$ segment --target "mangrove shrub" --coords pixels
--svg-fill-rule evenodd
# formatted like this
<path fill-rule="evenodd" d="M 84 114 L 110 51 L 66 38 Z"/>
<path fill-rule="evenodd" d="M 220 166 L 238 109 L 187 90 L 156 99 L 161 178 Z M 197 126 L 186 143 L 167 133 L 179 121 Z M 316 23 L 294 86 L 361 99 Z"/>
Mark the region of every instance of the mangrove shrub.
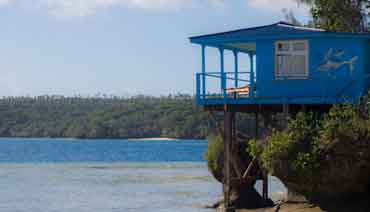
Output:
<path fill-rule="evenodd" d="M 311 199 L 316 199 L 325 200 L 347 198 L 358 195 L 363 196 L 369 195 L 370 180 L 370 120 L 362 115 L 358 108 L 352 105 L 339 105 L 333 107 L 327 115 L 320 116 L 313 113 L 300 113 L 293 119 L 290 122 L 287 130 L 282 132 L 275 131 L 267 139 L 267 144 L 263 150 L 260 150 L 259 157 L 265 167 L 272 174 L 280 178 L 289 188 L 302 194 Z M 249 151 L 253 154 L 253 147 L 249 147 Z M 257 144 L 252 142 L 252 146 Z"/>

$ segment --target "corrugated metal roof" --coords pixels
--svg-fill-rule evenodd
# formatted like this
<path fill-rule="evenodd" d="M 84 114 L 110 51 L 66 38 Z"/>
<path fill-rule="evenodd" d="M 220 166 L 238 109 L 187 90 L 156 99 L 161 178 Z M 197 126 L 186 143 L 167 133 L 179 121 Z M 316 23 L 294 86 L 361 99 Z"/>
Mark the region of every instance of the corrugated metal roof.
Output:
<path fill-rule="evenodd" d="M 236 41 L 245 38 L 251 39 L 255 39 L 271 37 L 283 37 L 288 35 L 291 36 L 298 36 L 296 37 L 307 35 L 331 35 L 354 36 L 366 36 L 370 37 L 370 34 L 339 33 L 329 32 L 322 29 L 314 28 L 303 27 L 294 25 L 284 22 L 279 22 L 274 24 L 270 25 L 242 29 L 225 32 L 191 37 L 190 40 L 194 43 L 201 43 L 209 41 L 221 40 L 226 41 Z"/>

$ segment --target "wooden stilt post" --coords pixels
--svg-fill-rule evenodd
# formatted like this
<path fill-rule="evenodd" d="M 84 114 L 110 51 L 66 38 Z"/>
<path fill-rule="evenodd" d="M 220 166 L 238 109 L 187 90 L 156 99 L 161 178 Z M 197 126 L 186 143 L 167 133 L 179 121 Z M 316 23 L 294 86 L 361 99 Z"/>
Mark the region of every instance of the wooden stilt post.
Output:
<path fill-rule="evenodd" d="M 224 134 L 224 130 L 218 122 L 216 118 L 216 116 L 213 111 L 209 111 L 210 116 L 216 125 L 216 129 L 217 128 L 220 135 L 223 139 L 225 138 Z M 231 161 L 233 167 L 235 172 L 236 172 L 238 178 L 241 179 L 242 179 L 242 175 L 243 176 L 240 170 L 241 170 L 237 163 L 235 159 L 236 159 L 235 156 L 231 155 L 232 160 Z M 237 132 L 235 121 L 236 123 L 236 121 L 235 114 L 233 120 L 234 120 L 233 129 L 233 141 L 234 141 L 236 142 L 237 140 L 237 134 L 240 134 L 245 137 L 249 137 L 246 135 L 242 135 L 244 134 L 238 131 Z M 232 145 L 231 151 L 234 152 L 234 145 L 235 143 L 233 142 Z"/>
<path fill-rule="evenodd" d="M 263 199 L 267 201 L 269 199 L 268 194 L 268 174 L 266 170 L 263 170 L 263 192 L 262 190 L 263 195 Z"/>
<path fill-rule="evenodd" d="M 233 135 L 233 118 L 234 114 L 228 110 L 226 106 L 225 105 L 224 116 L 224 197 L 225 211 L 228 212 L 235 212 L 235 209 L 232 207 L 231 202 L 230 195 L 231 197 L 231 162 L 230 164 L 231 158 L 231 151 Z"/>
<path fill-rule="evenodd" d="M 233 113 L 232 128 L 232 137 L 231 150 L 232 154 L 231 156 L 232 160 L 231 162 L 234 170 L 236 174 L 238 179 L 241 180 L 242 180 L 243 172 L 242 174 L 241 169 L 239 166 L 237 162 L 237 156 L 238 158 L 237 151 L 237 128 L 236 130 L 237 126 L 236 124 L 237 120 L 236 113 Z"/>
<path fill-rule="evenodd" d="M 301 112 L 306 113 L 307 111 L 307 105 L 302 105 Z"/>
<path fill-rule="evenodd" d="M 266 169 L 263 169 L 262 172 L 263 184 L 262 193 L 263 199 L 267 201 L 269 197 L 268 196 L 268 173 Z M 263 115 L 263 126 L 264 128 L 268 128 L 268 125 L 271 123 L 267 123 L 270 121 L 270 114 L 269 114 L 265 112 L 261 115 Z M 261 166 L 262 168 L 262 164 L 260 164 Z"/>
<path fill-rule="evenodd" d="M 289 116 L 289 104 L 284 104 L 283 107 L 283 115 L 284 123 L 284 127 L 286 130 L 288 126 Z"/>
<path fill-rule="evenodd" d="M 255 114 L 255 136 L 256 140 L 259 139 L 259 115 L 257 111 Z"/>

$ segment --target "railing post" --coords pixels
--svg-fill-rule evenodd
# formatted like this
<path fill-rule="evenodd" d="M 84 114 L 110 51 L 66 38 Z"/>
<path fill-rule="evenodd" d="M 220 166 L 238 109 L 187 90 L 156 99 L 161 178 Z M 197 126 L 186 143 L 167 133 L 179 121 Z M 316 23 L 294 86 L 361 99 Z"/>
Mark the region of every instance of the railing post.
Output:
<path fill-rule="evenodd" d="M 197 101 L 200 102 L 201 98 L 202 100 L 201 95 L 200 80 L 201 80 L 200 77 L 201 76 L 198 72 L 196 75 L 196 93 Z"/>
<path fill-rule="evenodd" d="M 222 85 L 223 89 L 223 96 L 226 101 L 227 98 L 227 90 L 226 86 L 227 80 L 227 75 L 224 71 L 222 74 L 223 86 Z"/>
<path fill-rule="evenodd" d="M 205 98 L 206 92 L 206 60 L 205 51 L 206 46 L 204 45 L 202 45 L 202 97 Z"/>
<path fill-rule="evenodd" d="M 238 65 L 239 67 L 238 62 L 238 52 L 234 50 L 233 52 L 234 54 L 234 58 L 235 70 L 235 74 L 234 72 L 235 76 L 235 82 L 234 80 L 235 85 L 234 83 L 235 88 L 236 88 L 240 87 L 238 85 Z"/>
<path fill-rule="evenodd" d="M 219 48 L 220 53 L 220 57 L 221 79 L 221 92 L 222 92 L 225 99 L 227 98 L 226 85 L 226 79 L 224 67 L 224 50 L 223 48 Z"/>
<path fill-rule="evenodd" d="M 254 98 L 255 96 L 255 89 L 256 85 L 255 87 L 254 66 L 254 62 L 253 53 L 248 53 L 250 60 L 250 93 L 249 91 L 250 98 Z"/>

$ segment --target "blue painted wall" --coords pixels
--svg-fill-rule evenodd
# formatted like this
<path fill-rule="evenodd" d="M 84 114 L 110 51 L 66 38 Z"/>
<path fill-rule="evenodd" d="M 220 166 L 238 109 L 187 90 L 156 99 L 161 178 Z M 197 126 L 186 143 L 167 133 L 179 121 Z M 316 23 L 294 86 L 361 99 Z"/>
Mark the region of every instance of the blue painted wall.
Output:
<path fill-rule="evenodd" d="M 309 41 L 309 75 L 308 79 L 275 79 L 275 40 L 261 40 L 257 41 L 257 96 L 263 98 L 274 98 L 278 97 L 282 99 L 298 98 L 307 99 L 319 98 L 326 103 L 337 103 L 335 101 L 341 101 L 356 102 L 365 92 L 370 86 L 369 80 L 366 80 L 366 73 L 370 73 L 370 63 L 367 58 L 370 56 L 370 44 L 368 40 L 364 39 L 348 39 L 319 37 L 317 38 L 306 39 Z M 344 65 L 337 69 L 329 72 L 321 72 L 317 69 L 324 63 L 324 57 L 330 49 L 337 50 L 344 50 L 343 61 L 348 61 L 357 55 L 358 59 L 354 66 L 354 70 L 351 75 L 349 65 Z"/>
<path fill-rule="evenodd" d="M 365 55 L 365 68 L 364 72 L 366 75 L 370 75 L 370 40 L 365 40 L 363 44 L 365 47 L 365 51 L 364 49 Z M 370 80 L 369 76 L 365 76 L 364 81 L 364 92 L 368 92 L 370 89 Z"/>

